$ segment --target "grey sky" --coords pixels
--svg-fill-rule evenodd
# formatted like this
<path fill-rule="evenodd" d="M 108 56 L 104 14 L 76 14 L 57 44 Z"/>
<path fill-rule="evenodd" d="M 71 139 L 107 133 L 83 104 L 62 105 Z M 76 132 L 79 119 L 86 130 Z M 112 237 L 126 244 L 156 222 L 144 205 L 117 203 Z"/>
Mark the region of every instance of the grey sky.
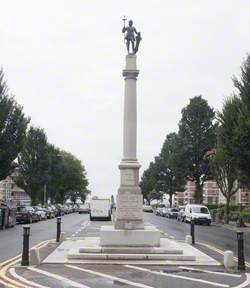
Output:
<path fill-rule="evenodd" d="M 140 71 L 138 82 L 138 158 L 144 170 L 159 151 L 167 133 L 177 130 L 177 124 L 181 116 L 181 110 L 193 96 L 202 94 L 215 109 L 219 109 L 225 96 L 230 94 L 233 88 L 231 78 L 233 74 L 238 74 L 243 59 L 250 50 L 249 28 L 250 24 L 250 1 L 244 0 L 174 1 L 131 1 L 37 0 L 7 1 L 1 0 L 0 13 L 0 63 L 3 67 L 9 87 L 19 103 L 24 106 L 25 113 L 30 116 L 34 125 L 44 128 L 50 142 L 74 154 L 82 160 L 87 170 L 93 195 L 106 196 L 117 193 L 119 182 L 119 174 L 118 165 L 122 156 L 122 141 L 123 95 L 124 85 L 121 72 L 124 67 L 126 51 L 121 31 L 123 15 L 133 19 L 135 27 L 142 33 L 142 40 L 138 57 L 138 67 Z"/>

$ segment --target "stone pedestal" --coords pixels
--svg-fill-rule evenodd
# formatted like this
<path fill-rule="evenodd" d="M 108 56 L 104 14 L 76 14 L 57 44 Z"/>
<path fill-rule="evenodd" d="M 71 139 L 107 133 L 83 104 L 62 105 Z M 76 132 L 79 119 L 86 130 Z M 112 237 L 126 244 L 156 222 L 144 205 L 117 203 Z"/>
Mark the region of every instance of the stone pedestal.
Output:
<path fill-rule="evenodd" d="M 136 65 L 136 55 L 126 55 L 126 66 L 124 71 L 123 69 L 123 74 L 125 81 L 124 110 L 123 143 L 123 158 L 119 166 L 120 172 L 120 186 L 118 190 L 117 201 L 117 212 L 115 225 L 115 229 L 124 229 L 128 230 L 135 229 L 144 229 L 143 221 L 142 206 L 143 201 L 141 191 L 139 187 L 139 171 L 140 165 L 137 160 L 136 152 L 137 132 L 137 102 L 136 83 L 139 72 Z"/>
<path fill-rule="evenodd" d="M 116 229 L 112 226 L 102 226 L 100 232 L 100 246 L 110 246 L 114 247 L 118 246 L 123 247 L 159 247 L 160 243 L 160 231 L 153 226 L 145 226 L 145 229 L 135 229 L 131 230 L 121 229 Z"/>

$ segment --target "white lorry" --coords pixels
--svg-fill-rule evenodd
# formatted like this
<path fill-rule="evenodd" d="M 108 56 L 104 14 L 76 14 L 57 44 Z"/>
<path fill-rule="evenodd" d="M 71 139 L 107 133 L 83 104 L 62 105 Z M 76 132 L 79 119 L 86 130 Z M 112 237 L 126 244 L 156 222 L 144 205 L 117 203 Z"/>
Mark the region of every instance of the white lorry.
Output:
<path fill-rule="evenodd" d="M 91 199 L 90 206 L 90 221 L 99 220 L 104 220 L 111 221 L 111 204 L 110 199 Z"/>

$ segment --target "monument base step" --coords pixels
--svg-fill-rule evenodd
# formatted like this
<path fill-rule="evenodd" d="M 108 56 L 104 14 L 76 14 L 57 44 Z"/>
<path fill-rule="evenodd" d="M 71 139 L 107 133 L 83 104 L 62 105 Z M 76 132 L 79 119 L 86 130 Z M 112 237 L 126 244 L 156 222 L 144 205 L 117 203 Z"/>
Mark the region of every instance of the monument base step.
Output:
<path fill-rule="evenodd" d="M 183 251 L 180 249 L 171 249 L 160 247 L 103 247 L 98 246 L 94 247 L 85 247 L 79 248 L 79 253 L 100 253 L 119 254 L 183 254 Z"/>
<path fill-rule="evenodd" d="M 101 247 L 100 244 L 100 237 L 78 237 L 77 240 L 74 236 L 73 238 L 69 238 L 61 243 L 53 252 L 44 259 L 42 263 L 59 264 L 81 263 L 81 264 L 118 265 L 172 265 L 188 265 L 217 266 L 221 264 L 209 256 L 205 254 L 192 245 L 190 245 L 184 242 L 176 241 L 172 239 L 164 238 L 160 238 L 160 247 L 155 247 L 156 251 L 160 248 L 169 250 L 170 251 L 181 250 L 184 254 L 167 254 L 168 259 L 174 259 L 172 260 L 166 260 L 166 254 L 154 253 L 145 253 L 140 254 L 135 252 L 136 255 L 123 253 L 78 253 L 81 248 L 83 252 L 86 248 L 95 250 L 97 247 L 99 252 Z M 89 259 L 90 254 L 99 254 L 95 256 L 93 256 Z M 113 254 L 108 258 L 106 254 Z M 82 257 L 82 254 L 89 254 L 87 255 Z M 101 260 L 99 256 L 103 254 L 102 258 Z M 114 247 L 117 249 L 123 247 Z M 126 254 L 126 256 L 121 256 L 122 254 Z M 150 254 L 151 257 L 145 257 Z"/>
<path fill-rule="evenodd" d="M 175 255 L 167 254 L 120 254 L 100 253 L 80 253 L 76 254 L 68 253 L 68 259 L 73 259 L 94 260 L 98 260 L 96 259 L 105 260 L 157 260 L 188 261 L 195 261 L 195 256 L 187 255 L 183 255 L 173 254 Z"/>
<path fill-rule="evenodd" d="M 108 246 L 115 247 L 113 246 L 142 247 L 160 247 L 160 240 L 161 232 L 152 225 L 145 225 L 144 229 L 126 230 L 119 229 L 115 229 L 113 225 L 108 225 L 106 226 L 102 226 L 100 230 L 100 246 Z"/>

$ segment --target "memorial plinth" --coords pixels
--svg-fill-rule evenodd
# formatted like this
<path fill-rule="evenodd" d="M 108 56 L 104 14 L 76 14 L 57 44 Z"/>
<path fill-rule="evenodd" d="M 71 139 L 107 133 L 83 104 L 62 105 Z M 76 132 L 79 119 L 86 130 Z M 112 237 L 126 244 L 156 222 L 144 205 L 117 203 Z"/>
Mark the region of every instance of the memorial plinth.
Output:
<path fill-rule="evenodd" d="M 143 199 L 140 187 L 139 186 L 139 173 L 140 165 L 137 159 L 137 98 L 136 83 L 139 70 L 137 70 L 136 59 L 136 54 L 126 56 L 126 65 L 123 71 L 123 76 L 125 81 L 124 102 L 124 114 L 123 137 L 123 157 L 119 166 L 120 172 L 120 186 L 118 190 L 117 201 L 116 220 L 114 226 L 104 226 L 101 228 L 100 239 L 100 246 L 152 246 L 156 247 L 160 245 L 160 232 L 155 227 L 151 226 L 144 227 L 142 210 L 143 206 Z"/>

